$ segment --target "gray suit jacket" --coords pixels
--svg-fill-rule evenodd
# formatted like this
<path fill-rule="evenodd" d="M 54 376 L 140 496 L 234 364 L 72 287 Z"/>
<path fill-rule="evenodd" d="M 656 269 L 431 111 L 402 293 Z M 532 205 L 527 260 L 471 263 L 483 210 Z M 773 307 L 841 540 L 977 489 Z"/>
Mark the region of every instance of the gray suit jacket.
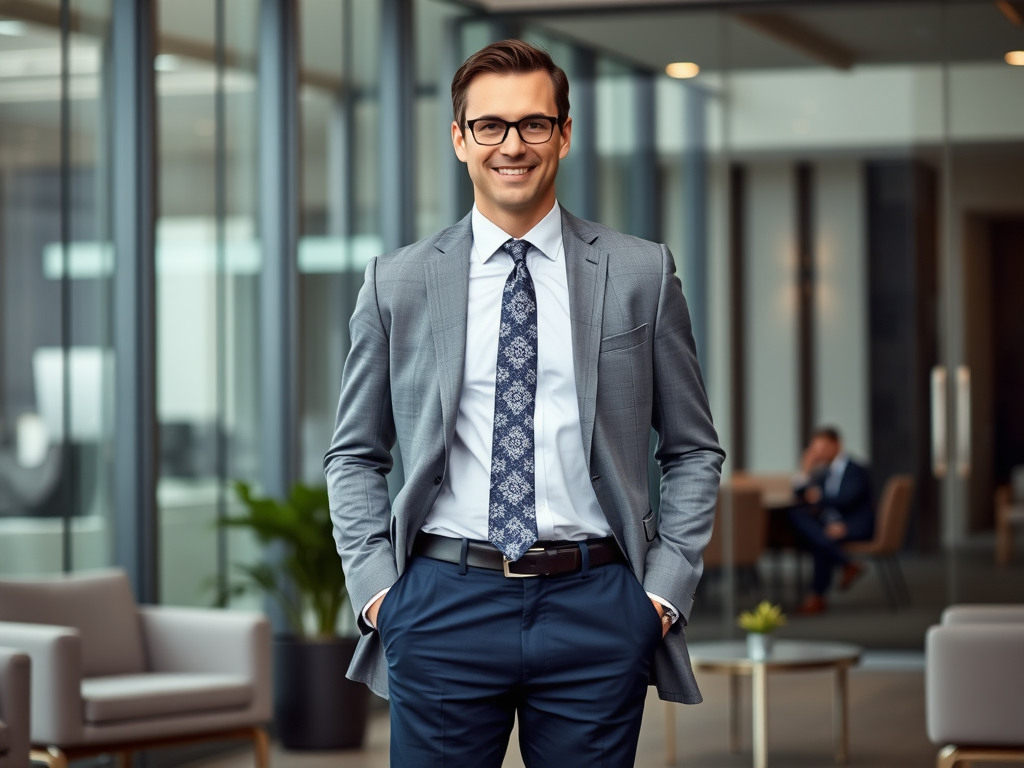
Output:
<path fill-rule="evenodd" d="M 719 447 L 697 361 L 686 304 L 669 249 L 572 216 L 563 210 L 562 215 L 575 370 L 583 445 L 596 495 L 616 538 L 645 589 L 670 601 L 687 618 L 702 570 L 702 552 L 710 537 L 724 452 Z M 470 217 L 427 239 L 371 261 L 351 321 L 351 350 L 345 366 L 335 433 L 324 461 L 336 541 L 345 569 L 352 606 L 357 614 L 376 593 L 391 586 L 405 570 L 414 539 L 440 491 L 452 445 L 464 371 L 471 236 Z M 675 623 L 657 652 L 652 676 L 662 698 L 689 704 L 702 700 L 690 667 L 682 621 Z M 362 637 L 348 675 L 383 696 L 387 695 L 387 670 L 378 636 L 359 618 Z M 652 514 L 648 480 L 649 433 L 652 425 L 659 435 L 656 457 L 662 469 L 660 516 Z M 386 479 L 396 438 L 402 454 L 406 481 L 391 507 Z"/>

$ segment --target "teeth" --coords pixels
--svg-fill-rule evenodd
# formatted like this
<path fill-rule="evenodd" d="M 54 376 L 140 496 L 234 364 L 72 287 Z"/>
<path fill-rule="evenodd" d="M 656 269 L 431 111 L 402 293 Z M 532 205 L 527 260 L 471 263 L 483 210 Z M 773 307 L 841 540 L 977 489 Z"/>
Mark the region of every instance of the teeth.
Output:
<path fill-rule="evenodd" d="M 530 169 L 526 168 L 497 168 L 499 174 L 504 175 L 523 175 Z"/>

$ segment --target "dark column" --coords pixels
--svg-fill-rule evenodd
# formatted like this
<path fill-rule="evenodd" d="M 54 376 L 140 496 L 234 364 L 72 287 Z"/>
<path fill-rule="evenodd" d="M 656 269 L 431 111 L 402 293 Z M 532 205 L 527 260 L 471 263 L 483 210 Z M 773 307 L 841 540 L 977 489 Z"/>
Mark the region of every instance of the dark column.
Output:
<path fill-rule="evenodd" d="M 268 495 L 280 497 L 286 495 L 297 478 L 299 394 L 297 340 L 297 176 L 298 113 L 296 65 L 298 58 L 296 4 L 288 0 L 262 0 L 260 21 L 259 90 L 260 233 L 263 256 L 260 299 L 260 392 L 262 423 L 262 491 Z"/>
<path fill-rule="evenodd" d="M 630 168 L 629 226 L 631 234 L 649 240 L 659 240 L 658 213 L 658 187 L 657 164 L 655 149 L 655 111 L 654 78 L 651 73 L 639 71 L 634 74 L 636 99 L 634 112 L 636 145 L 634 151 L 634 158 Z"/>
<path fill-rule="evenodd" d="M 437 86 L 439 122 L 442 127 L 439 151 L 440 155 L 442 210 L 441 222 L 444 227 L 455 223 L 469 212 L 473 204 L 473 188 L 465 166 L 455 154 L 451 139 L 450 127 L 453 120 L 451 97 L 452 79 L 464 60 L 462 40 L 463 17 L 448 18 L 444 23 L 440 73 Z"/>
<path fill-rule="evenodd" d="M 816 399 L 814 346 L 816 277 L 815 273 L 813 192 L 814 188 L 813 166 L 809 163 L 798 163 L 795 169 L 796 211 L 796 239 L 798 263 L 798 316 L 797 321 L 798 343 L 798 398 L 799 432 L 802 445 L 806 445 L 815 427 Z"/>
<path fill-rule="evenodd" d="M 707 94 L 698 87 L 687 87 L 685 93 L 685 113 L 683 117 L 687 139 L 683 160 L 683 221 L 684 253 L 679 255 L 683 263 L 683 284 L 686 295 L 698 357 L 706 379 L 708 371 L 707 309 L 708 303 L 707 263 L 708 255 L 707 202 L 709 198 L 706 124 L 707 118 Z"/>
<path fill-rule="evenodd" d="M 910 535 L 919 547 L 930 548 L 938 543 L 939 531 L 936 484 L 930 473 L 930 372 L 937 359 L 936 297 L 936 271 L 937 193 L 935 170 L 918 161 L 895 160 L 866 163 L 872 477 L 876 498 L 886 480 L 895 473 L 909 473 L 915 478 L 915 500 Z"/>
<path fill-rule="evenodd" d="M 381 230 L 385 253 L 414 241 L 414 158 L 412 141 L 415 133 L 414 87 L 413 0 L 381 0 L 380 76 L 380 170 Z"/>
<path fill-rule="evenodd" d="M 573 120 L 571 149 L 566 161 L 565 188 L 565 203 L 573 214 L 588 220 L 595 220 L 598 215 L 598 168 L 596 118 L 596 57 L 593 51 L 575 46 L 573 50 L 571 85 L 571 107 L 570 114 Z"/>
<path fill-rule="evenodd" d="M 155 6 L 152 0 L 115 0 L 112 11 L 113 135 L 113 237 L 115 250 L 114 313 L 115 390 L 117 400 L 114 475 L 115 562 L 128 571 L 138 600 L 147 604 L 158 600 L 158 532 L 156 494 L 157 466 L 155 269 L 154 246 L 156 171 L 155 164 L 154 44 L 155 32 Z"/>
<path fill-rule="evenodd" d="M 730 167 L 729 190 L 729 266 L 730 352 L 731 383 L 730 390 L 731 426 L 731 446 L 730 457 L 733 471 L 746 469 L 746 368 L 745 325 L 746 321 L 745 302 L 745 216 L 746 174 L 743 165 L 735 164 Z"/>

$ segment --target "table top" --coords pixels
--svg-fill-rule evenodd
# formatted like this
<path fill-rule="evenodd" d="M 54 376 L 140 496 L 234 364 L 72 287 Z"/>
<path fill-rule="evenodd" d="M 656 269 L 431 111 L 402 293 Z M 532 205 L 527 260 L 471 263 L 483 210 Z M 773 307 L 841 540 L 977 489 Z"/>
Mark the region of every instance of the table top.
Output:
<path fill-rule="evenodd" d="M 803 669 L 829 667 L 844 665 L 851 666 L 858 663 L 863 650 L 860 646 L 845 643 L 801 640 L 778 640 L 774 642 L 770 655 L 763 662 L 755 662 L 748 657 L 745 641 L 704 642 L 687 644 L 692 666 L 709 670 L 717 668 L 736 671 L 748 670 L 758 663 L 774 669 Z"/>

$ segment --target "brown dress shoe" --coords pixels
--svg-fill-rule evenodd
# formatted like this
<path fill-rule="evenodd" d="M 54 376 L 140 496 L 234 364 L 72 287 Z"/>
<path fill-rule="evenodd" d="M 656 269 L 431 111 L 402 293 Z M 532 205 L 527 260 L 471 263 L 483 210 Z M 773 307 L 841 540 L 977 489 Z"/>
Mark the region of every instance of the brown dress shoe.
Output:
<path fill-rule="evenodd" d="M 812 615 L 822 613 L 827 609 L 827 605 L 822 596 L 815 594 L 809 594 L 795 611 L 796 615 Z"/>
<path fill-rule="evenodd" d="M 855 562 L 849 562 L 843 569 L 840 577 L 838 586 L 841 591 L 846 591 L 852 586 L 855 581 L 861 577 L 866 569 L 863 564 Z"/>

